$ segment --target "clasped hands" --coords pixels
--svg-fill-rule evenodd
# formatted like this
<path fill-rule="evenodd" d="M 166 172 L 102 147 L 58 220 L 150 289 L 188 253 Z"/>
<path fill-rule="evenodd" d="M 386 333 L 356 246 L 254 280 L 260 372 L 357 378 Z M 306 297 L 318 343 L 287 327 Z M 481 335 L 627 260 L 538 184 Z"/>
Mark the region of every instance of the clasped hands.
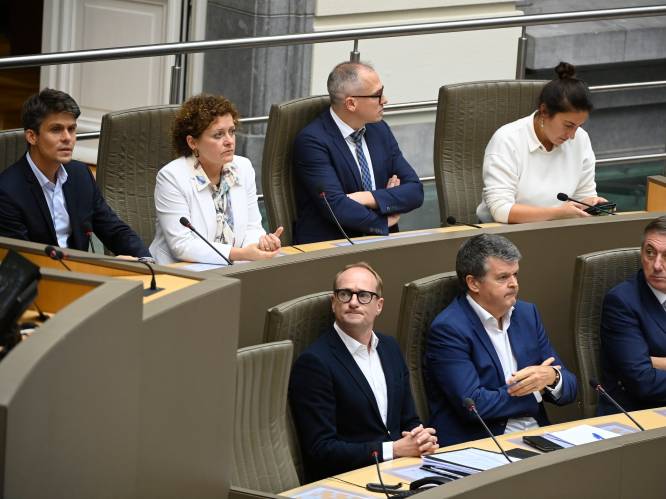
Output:
<path fill-rule="evenodd" d="M 377 209 L 377 203 L 375 198 L 371 191 L 359 191 L 347 194 L 347 197 L 368 208 L 373 209 Z M 386 185 L 386 189 L 394 188 L 399 186 L 401 182 L 397 175 L 393 175 L 388 181 Z M 387 216 L 388 226 L 390 227 L 396 225 L 400 219 L 400 214 L 396 213 Z"/>
<path fill-rule="evenodd" d="M 556 358 L 550 357 L 537 366 L 528 366 L 514 373 L 507 381 L 509 395 L 516 397 L 528 395 L 536 391 L 541 392 L 545 387 L 553 384 L 557 378 L 555 367 L 559 368 L 561 366 L 551 366 Z"/>
<path fill-rule="evenodd" d="M 410 431 L 402 431 L 402 438 L 394 442 L 393 449 L 394 458 L 401 457 L 418 457 L 427 454 L 431 454 L 439 448 L 436 433 L 434 428 L 425 428 L 421 424 Z"/>

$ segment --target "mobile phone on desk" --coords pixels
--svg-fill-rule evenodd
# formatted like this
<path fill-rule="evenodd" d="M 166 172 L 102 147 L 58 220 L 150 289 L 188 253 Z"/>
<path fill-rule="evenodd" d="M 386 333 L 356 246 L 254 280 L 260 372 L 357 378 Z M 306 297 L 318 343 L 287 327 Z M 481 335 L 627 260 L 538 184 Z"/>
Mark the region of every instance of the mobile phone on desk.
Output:
<path fill-rule="evenodd" d="M 532 435 L 534 436 L 523 436 L 522 441 L 534 448 L 543 452 L 550 452 L 555 450 L 562 449 L 563 447 L 541 436 Z"/>
<path fill-rule="evenodd" d="M 523 459 L 540 455 L 539 453 L 529 450 L 517 447 L 510 449 L 506 450 L 506 454 L 510 457 L 514 458 Z"/>
<path fill-rule="evenodd" d="M 614 213 L 616 212 L 616 203 L 612 202 L 606 202 L 604 203 L 600 203 L 596 205 L 589 207 L 584 210 L 587 213 L 594 216 L 607 215 L 607 212 Z"/>

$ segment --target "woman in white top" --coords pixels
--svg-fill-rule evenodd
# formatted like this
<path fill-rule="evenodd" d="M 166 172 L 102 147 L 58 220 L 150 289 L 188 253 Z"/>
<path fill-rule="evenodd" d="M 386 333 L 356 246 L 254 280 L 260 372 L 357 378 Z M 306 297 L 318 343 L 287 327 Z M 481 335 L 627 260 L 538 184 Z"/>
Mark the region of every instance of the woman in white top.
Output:
<path fill-rule="evenodd" d="M 191 98 L 182 105 L 175 119 L 172 135 L 173 146 L 180 157 L 167 164 L 158 172 L 154 196 L 157 216 L 156 235 L 150 247 L 151 253 L 159 264 L 166 264 L 181 261 L 221 264 L 227 263 L 205 242 L 179 222 L 184 216 L 215 248 L 231 261 L 264 259 L 274 257 L 279 250 L 282 227 L 267 235 L 262 227 L 257 201 L 254 169 L 247 158 L 235 155 L 235 134 L 240 116 L 231 102 L 224 97 L 202 94 Z"/>
<path fill-rule="evenodd" d="M 563 203 L 557 199 L 558 192 L 565 193 L 571 198 L 593 205 L 607 200 L 597 196 L 595 180 L 595 158 L 588 135 L 580 126 L 586 122 L 592 109 L 591 97 L 586 84 L 575 77 L 575 68 L 570 64 L 562 62 L 555 68 L 558 78 L 548 83 L 543 89 L 538 100 L 538 108 L 533 114 L 503 126 L 495 132 L 486 148 L 483 167 L 484 186 L 481 204 L 477 207 L 477 215 L 482 222 L 519 223 L 589 216 L 584 210 L 585 206 L 569 201 Z"/>

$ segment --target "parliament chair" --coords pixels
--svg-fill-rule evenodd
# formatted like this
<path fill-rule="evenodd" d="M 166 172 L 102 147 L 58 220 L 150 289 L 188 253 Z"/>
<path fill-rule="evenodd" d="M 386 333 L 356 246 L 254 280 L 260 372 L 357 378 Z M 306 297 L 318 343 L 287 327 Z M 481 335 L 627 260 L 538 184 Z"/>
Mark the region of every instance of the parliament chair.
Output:
<path fill-rule="evenodd" d="M 434 138 L 434 170 L 442 225 L 446 225 L 446 219 L 452 215 L 459 222 L 474 223 L 478 221 L 476 209 L 481 200 L 483 185 L 482 170 L 485 148 L 495 131 L 503 125 L 528 115 L 536 110 L 538 96 L 546 82 L 538 80 L 499 80 L 445 85 L 440 88 L 439 93 Z"/>
<path fill-rule="evenodd" d="M 456 271 L 428 276 L 405 284 L 403 288 L 400 311 L 397 337 L 409 371 L 411 389 L 417 412 L 423 422 L 428 421 L 429 413 L 423 379 L 423 359 L 426 340 L 431 324 L 438 313 L 442 311 L 460 292 Z"/>
<path fill-rule="evenodd" d="M 330 100 L 328 96 L 316 96 L 292 100 L 271 106 L 264 144 L 262 166 L 262 189 L 271 233 L 281 226 L 285 227 L 281 239 L 283 245 L 291 245 L 293 237 L 293 224 L 297 215 L 296 203 L 294 191 L 293 158 L 293 144 L 297 135 L 306 125 L 312 121 L 330 105 Z"/>
<path fill-rule="evenodd" d="M 597 393 L 589 384 L 590 379 L 601 381 L 600 352 L 600 325 L 603 301 L 606 294 L 612 287 L 627 279 L 640 269 L 640 248 L 624 248 L 590 253 L 578 256 L 575 265 L 571 311 L 572 323 L 579 376 L 579 385 L 582 389 L 581 401 L 584 417 L 587 418 L 596 416 Z"/>
<path fill-rule="evenodd" d="M 27 145 L 23 129 L 17 128 L 19 129 L 0 130 L 0 173 L 13 164 L 21 158 L 25 153 L 27 149 Z"/>
<path fill-rule="evenodd" d="M 233 440 L 233 467 L 230 480 L 233 486 L 254 490 L 275 493 L 297 487 L 300 485 L 290 447 L 287 423 L 287 399 L 288 383 L 292 360 L 292 344 L 289 340 L 240 348 L 237 353 L 236 389 Z"/>
<path fill-rule="evenodd" d="M 110 112 L 102 117 L 96 176 L 97 182 L 106 200 L 122 220 L 135 230 L 147 246 L 154 239 L 156 219 L 154 196 L 157 171 L 176 157 L 171 144 L 171 130 L 174 118 L 179 105 L 163 105 Z"/>

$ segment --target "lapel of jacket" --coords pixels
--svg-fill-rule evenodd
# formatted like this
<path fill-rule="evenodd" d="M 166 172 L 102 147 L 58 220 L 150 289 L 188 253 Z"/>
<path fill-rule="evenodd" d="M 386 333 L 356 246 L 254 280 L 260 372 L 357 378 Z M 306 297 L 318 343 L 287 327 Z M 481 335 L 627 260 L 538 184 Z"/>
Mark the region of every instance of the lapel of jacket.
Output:
<path fill-rule="evenodd" d="M 373 173 L 375 180 L 376 188 L 380 189 L 385 187 L 385 184 L 389 177 L 389 173 L 386 169 L 388 163 L 385 159 L 386 152 L 380 139 L 380 132 L 377 124 L 370 123 L 366 125 L 366 130 L 365 137 L 371 160 Z"/>
<path fill-rule="evenodd" d="M 662 332 L 666 333 L 666 313 L 654 294 L 650 288 L 649 288 L 642 269 L 638 272 L 636 277 L 640 302 L 644 307 L 649 317 L 658 325 Z"/>
<path fill-rule="evenodd" d="M 518 369 L 521 369 L 530 365 L 531 363 L 528 357 L 528 347 L 530 340 L 529 336 L 530 334 L 529 329 L 522 322 L 521 318 L 517 312 L 520 302 L 516 302 L 516 304 L 511 319 L 510 325 L 507 331 L 512 352 L 517 362 Z"/>
<path fill-rule="evenodd" d="M 457 298 L 464 312 L 467 316 L 468 321 L 472 324 L 472 330 L 491 358 L 496 368 L 497 374 L 500 380 L 505 381 L 502 366 L 496 351 L 488 335 L 479 318 L 469 304 L 465 295 L 463 294 Z"/>
<path fill-rule="evenodd" d="M 70 238 L 72 242 L 71 246 L 83 250 L 79 243 L 83 234 L 79 234 L 82 223 L 79 219 L 78 197 L 76 191 L 76 187 L 74 184 L 74 177 L 69 169 L 67 169 L 68 179 L 62 186 L 67 210 L 70 220 L 70 229 L 71 231 Z"/>
<path fill-rule="evenodd" d="M 347 143 L 330 113 L 330 109 L 326 109 L 322 115 L 322 122 L 326 131 L 331 137 L 333 143 L 342 157 L 347 168 L 347 175 L 340 179 L 343 184 L 348 184 L 350 179 L 354 179 L 354 187 L 355 191 L 363 190 L 359 169 L 355 160 Z M 351 191 L 350 189 L 345 189 L 345 191 Z"/>
<path fill-rule="evenodd" d="M 333 355 L 347 371 L 350 375 L 354 382 L 366 397 L 370 404 L 379 423 L 383 425 L 376 399 L 367 380 L 344 344 L 338 336 L 338 333 L 332 328 L 329 332 L 329 343 Z"/>
<path fill-rule="evenodd" d="M 29 164 L 26 156 L 22 158 L 23 164 L 23 170 L 30 192 L 33 197 L 41 215 L 44 223 L 48 228 L 51 238 L 51 244 L 58 244 L 52 217 L 46 201 L 44 193 L 40 185 Z"/>
<path fill-rule="evenodd" d="M 193 156 L 187 156 L 186 161 L 193 202 L 196 206 L 191 206 L 190 211 L 192 218 L 191 222 L 196 227 L 203 227 L 200 230 L 207 240 L 212 241 L 215 236 L 217 228 L 217 222 L 216 211 L 211 190 L 204 176 L 197 175 L 195 170 L 196 158 Z M 195 209 L 198 214 L 195 218 L 194 214 Z M 214 216 L 210 216 L 211 212 Z"/>
<path fill-rule="evenodd" d="M 387 390 L 387 426 L 390 427 L 394 411 L 398 387 L 396 380 L 396 369 L 400 366 L 394 358 L 393 360 L 386 349 L 386 342 L 380 336 L 377 348 L 378 353 L 384 374 Z"/>

